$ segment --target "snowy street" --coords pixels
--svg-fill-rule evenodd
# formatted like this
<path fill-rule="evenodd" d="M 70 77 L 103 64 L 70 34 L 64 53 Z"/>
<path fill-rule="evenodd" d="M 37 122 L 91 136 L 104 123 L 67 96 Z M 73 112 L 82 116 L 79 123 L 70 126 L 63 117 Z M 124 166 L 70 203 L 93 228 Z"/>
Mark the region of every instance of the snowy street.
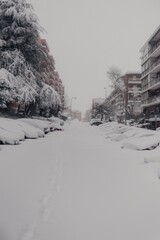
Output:
<path fill-rule="evenodd" d="M 152 151 L 136 151 L 128 149 L 121 149 L 119 142 L 113 142 L 105 138 L 104 132 L 98 127 L 92 127 L 85 123 L 74 122 L 65 126 L 64 132 L 55 132 L 47 134 L 44 138 L 40 138 L 36 140 L 27 140 L 16 146 L 3 146 L 0 152 L 0 234 L 0 239 L 9 240 L 102 240 L 110 239 L 111 240 L 159 240 L 160 236 L 159 228 L 160 204 L 160 181 L 158 177 L 159 163 L 144 163 L 144 157 L 154 154 Z"/>
<path fill-rule="evenodd" d="M 160 32 L 159 17 L 160 1 L 143 1 L 77 0 L 47 1 L 29 0 L 0 0 L 0 240 L 160 240 L 160 107 Z"/>

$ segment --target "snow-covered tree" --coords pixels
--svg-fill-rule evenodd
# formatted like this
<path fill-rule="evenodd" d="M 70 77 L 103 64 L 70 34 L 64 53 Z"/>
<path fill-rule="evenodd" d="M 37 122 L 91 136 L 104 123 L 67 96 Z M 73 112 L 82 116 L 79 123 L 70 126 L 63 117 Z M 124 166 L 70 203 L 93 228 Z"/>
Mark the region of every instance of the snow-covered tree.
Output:
<path fill-rule="evenodd" d="M 17 101 L 18 99 L 18 88 L 17 79 L 10 73 L 6 70 L 6 69 L 2 68 L 0 70 L 0 101 L 2 105 L 3 103 L 5 107 L 9 102 L 13 101 Z"/>
<path fill-rule="evenodd" d="M 19 104 L 24 103 L 28 110 L 32 105 L 32 110 L 38 103 L 42 109 L 47 109 L 54 110 L 59 108 L 60 104 L 60 98 L 57 92 L 53 88 L 43 84 L 43 77 L 41 67 L 41 62 L 45 63 L 46 67 L 49 61 L 47 53 L 45 52 L 40 40 L 39 32 L 41 31 L 37 16 L 34 14 L 32 5 L 25 0 L 0 0 L 0 70 L 4 68 L 6 71 L 5 82 L 0 82 L 0 97 L 2 99 L 7 103 L 12 101 Z M 0 71 L 0 81 L 3 80 L 4 70 Z"/>
<path fill-rule="evenodd" d="M 43 86 L 43 88 L 41 89 L 39 97 L 40 101 L 40 109 L 42 110 L 46 110 L 52 112 L 59 110 L 60 106 L 61 106 L 61 102 L 59 94 L 55 91 L 53 87 L 49 86 L 49 85 L 44 83 Z"/>
<path fill-rule="evenodd" d="M 23 54 L 26 60 L 30 62 L 36 67 L 37 63 L 37 59 L 40 53 L 39 45 L 37 39 L 38 41 L 39 35 L 39 31 L 41 28 L 39 25 L 37 16 L 34 14 L 32 5 L 26 2 L 26 0 L 0 0 L 0 46 L 2 50 L 7 49 L 19 49 Z"/>
<path fill-rule="evenodd" d="M 54 89 L 53 87 L 49 86 L 49 85 L 44 83 L 43 86 L 43 87 L 40 92 L 40 104 L 42 108 L 48 107 L 51 108 L 57 105 L 61 105 L 61 103 L 59 95 Z"/>
<path fill-rule="evenodd" d="M 7 70 L 14 76 L 16 80 L 15 81 L 16 88 L 17 88 L 20 95 L 19 98 L 22 101 L 26 104 L 33 101 L 34 103 L 36 94 L 34 93 L 38 93 L 40 91 L 40 87 L 37 83 L 35 75 L 34 75 L 32 67 L 26 62 L 24 58 L 22 53 L 18 50 L 10 51 L 9 49 L 8 51 L 4 51 L 1 56 L 1 67 L 5 68 Z M 29 97 L 24 97 L 24 96 L 28 96 Z"/>
<path fill-rule="evenodd" d="M 1 67 L 0 72 L 0 102 L 5 106 L 11 102 L 15 102 L 18 104 L 25 103 L 27 109 L 29 108 L 30 104 L 35 104 L 37 96 L 38 95 L 35 89 L 30 85 L 24 82 L 23 79 L 19 79 L 20 77 L 15 78 L 12 74 L 5 69 Z"/>
<path fill-rule="evenodd" d="M 109 118 L 111 110 L 108 106 L 106 106 L 105 102 L 103 103 L 97 103 L 95 104 L 93 109 L 92 110 L 92 117 L 95 118 L 101 118 L 102 121 L 105 117 L 109 116 L 107 117 Z"/>

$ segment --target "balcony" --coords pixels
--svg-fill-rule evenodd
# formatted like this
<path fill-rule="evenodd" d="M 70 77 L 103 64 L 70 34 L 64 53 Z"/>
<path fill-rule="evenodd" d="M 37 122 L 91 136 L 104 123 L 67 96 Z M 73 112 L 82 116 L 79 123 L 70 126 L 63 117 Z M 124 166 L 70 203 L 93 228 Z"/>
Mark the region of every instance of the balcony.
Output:
<path fill-rule="evenodd" d="M 160 57 L 159 59 L 152 63 L 152 65 L 144 71 L 142 72 L 141 79 L 142 79 L 147 76 L 147 75 L 151 73 L 155 73 L 155 74 L 159 72 L 160 70 Z"/>
<path fill-rule="evenodd" d="M 160 59 L 158 60 L 151 65 L 150 69 L 150 73 L 154 73 L 155 74 L 159 72 L 160 72 Z"/>
<path fill-rule="evenodd" d="M 137 78 L 138 79 L 132 80 L 128 80 L 128 84 L 137 84 L 137 85 L 141 84 L 141 80 Z"/>
<path fill-rule="evenodd" d="M 128 99 L 128 103 L 137 103 L 141 102 L 141 98 L 139 97 L 137 98 L 130 98 Z"/>
<path fill-rule="evenodd" d="M 150 68 L 147 68 L 146 70 L 142 72 L 141 77 L 142 78 L 143 78 L 148 75 L 148 74 L 150 70 Z"/>
<path fill-rule="evenodd" d="M 139 87 L 136 88 L 132 87 L 133 88 L 128 88 L 128 92 L 134 93 L 138 93 L 136 94 L 141 93 L 141 88 Z"/>
<path fill-rule="evenodd" d="M 150 49 L 149 54 L 150 57 L 156 57 L 160 55 L 160 40 Z"/>
<path fill-rule="evenodd" d="M 160 88 L 160 76 L 158 77 L 154 76 L 156 77 L 152 77 L 150 78 L 150 82 L 148 82 L 143 85 L 143 84 L 142 82 L 142 87 L 141 92 L 143 92 L 149 90 L 154 90 Z"/>
<path fill-rule="evenodd" d="M 147 91 L 149 87 L 148 83 L 146 84 L 143 86 L 142 85 L 141 93 Z"/>
<path fill-rule="evenodd" d="M 143 101 L 142 102 L 142 107 L 148 107 L 154 105 L 160 104 L 160 96 L 153 96 L 155 97 L 151 97 Z"/>
<path fill-rule="evenodd" d="M 160 77 L 153 77 L 155 78 L 151 78 L 150 81 L 149 85 L 149 89 L 154 89 L 152 90 L 159 88 L 160 88 Z"/>

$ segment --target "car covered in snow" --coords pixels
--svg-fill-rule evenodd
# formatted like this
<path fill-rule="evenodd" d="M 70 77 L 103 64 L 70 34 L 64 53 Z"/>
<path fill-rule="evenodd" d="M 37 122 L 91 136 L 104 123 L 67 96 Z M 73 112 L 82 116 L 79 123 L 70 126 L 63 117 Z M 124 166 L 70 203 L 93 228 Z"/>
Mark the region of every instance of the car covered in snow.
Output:
<path fill-rule="evenodd" d="M 104 123 L 103 122 L 101 119 L 91 119 L 90 124 L 92 126 L 98 126 Z"/>

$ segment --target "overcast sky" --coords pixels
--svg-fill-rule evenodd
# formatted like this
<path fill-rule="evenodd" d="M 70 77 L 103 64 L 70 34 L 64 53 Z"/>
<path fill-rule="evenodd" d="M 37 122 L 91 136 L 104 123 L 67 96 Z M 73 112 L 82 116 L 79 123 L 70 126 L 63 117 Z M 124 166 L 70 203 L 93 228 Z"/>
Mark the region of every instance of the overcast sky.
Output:
<path fill-rule="evenodd" d="M 106 85 L 109 93 L 109 81 L 106 74 L 107 70 L 110 66 L 117 66 L 121 69 L 122 73 L 129 71 L 140 71 L 140 56 L 139 51 L 142 46 L 147 40 L 160 23 L 160 0 L 70 0 L 29 0 L 32 4 L 39 19 L 41 26 L 48 32 L 45 36 L 48 42 L 51 52 L 55 58 L 56 68 L 65 86 L 65 90 L 69 98 L 78 97 L 73 101 L 72 108 L 83 111 L 91 107 L 92 98 L 105 96 L 105 89 Z"/>

